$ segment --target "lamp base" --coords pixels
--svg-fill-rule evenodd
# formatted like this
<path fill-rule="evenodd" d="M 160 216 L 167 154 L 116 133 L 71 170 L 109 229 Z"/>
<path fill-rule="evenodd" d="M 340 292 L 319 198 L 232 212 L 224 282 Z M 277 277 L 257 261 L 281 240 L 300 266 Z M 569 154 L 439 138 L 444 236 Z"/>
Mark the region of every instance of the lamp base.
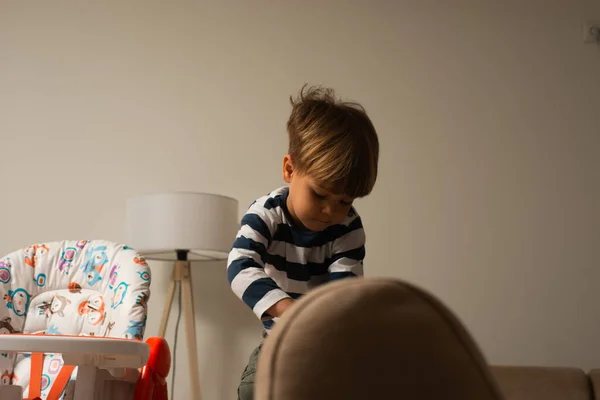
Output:
<path fill-rule="evenodd" d="M 178 251 L 178 260 L 175 262 L 171 279 L 169 285 L 159 329 L 159 336 L 164 338 L 174 298 L 176 283 L 179 287 L 181 292 L 181 306 L 186 329 L 187 349 L 189 360 L 190 399 L 201 400 L 199 373 L 198 352 L 197 347 L 195 323 L 195 317 L 193 305 L 193 300 L 190 263 L 187 259 L 187 252 L 182 251 Z"/>

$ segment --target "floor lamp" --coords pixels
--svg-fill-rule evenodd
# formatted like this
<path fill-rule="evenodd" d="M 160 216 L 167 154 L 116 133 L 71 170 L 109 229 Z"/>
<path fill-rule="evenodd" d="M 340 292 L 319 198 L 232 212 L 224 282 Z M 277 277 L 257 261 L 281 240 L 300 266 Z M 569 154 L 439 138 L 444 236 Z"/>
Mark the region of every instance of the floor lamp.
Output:
<path fill-rule="evenodd" d="M 200 382 L 193 299 L 191 262 L 225 260 L 237 233 L 238 225 L 238 201 L 228 197 L 212 194 L 187 192 L 149 194 L 133 197 L 127 201 L 127 244 L 136 250 L 148 260 L 173 261 L 174 264 L 159 329 L 159 336 L 164 337 L 168 323 L 176 287 L 178 287 L 181 301 L 181 310 L 185 324 L 188 349 L 190 381 L 190 399 L 200 400 Z"/>

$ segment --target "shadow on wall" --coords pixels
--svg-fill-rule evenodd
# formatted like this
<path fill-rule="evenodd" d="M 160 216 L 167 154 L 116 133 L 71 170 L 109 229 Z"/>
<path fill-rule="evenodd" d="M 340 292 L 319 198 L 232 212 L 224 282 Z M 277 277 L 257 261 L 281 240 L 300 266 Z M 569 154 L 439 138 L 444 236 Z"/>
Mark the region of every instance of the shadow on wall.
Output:
<path fill-rule="evenodd" d="M 194 298 L 194 309 L 196 316 L 201 375 L 206 379 L 210 379 L 210 387 L 203 387 L 216 393 L 202 393 L 208 398 L 229 398 L 233 395 L 232 391 L 236 388 L 251 350 L 261 341 L 262 326 L 259 321 L 245 304 L 233 294 L 227 280 L 225 262 L 192 263 L 192 287 Z M 186 338 L 181 335 L 180 344 Z M 179 352 L 179 358 L 183 353 Z"/>

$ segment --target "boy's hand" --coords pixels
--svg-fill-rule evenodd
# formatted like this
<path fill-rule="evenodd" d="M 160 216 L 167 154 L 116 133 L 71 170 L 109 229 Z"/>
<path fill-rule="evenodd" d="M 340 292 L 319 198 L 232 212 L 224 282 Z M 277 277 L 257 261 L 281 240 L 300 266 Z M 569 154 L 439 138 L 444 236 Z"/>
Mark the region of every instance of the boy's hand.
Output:
<path fill-rule="evenodd" d="M 294 302 L 294 300 L 290 298 L 285 298 L 287 299 L 283 299 L 276 303 L 265 312 L 275 318 L 276 318 L 281 316 L 286 309 L 291 306 Z"/>

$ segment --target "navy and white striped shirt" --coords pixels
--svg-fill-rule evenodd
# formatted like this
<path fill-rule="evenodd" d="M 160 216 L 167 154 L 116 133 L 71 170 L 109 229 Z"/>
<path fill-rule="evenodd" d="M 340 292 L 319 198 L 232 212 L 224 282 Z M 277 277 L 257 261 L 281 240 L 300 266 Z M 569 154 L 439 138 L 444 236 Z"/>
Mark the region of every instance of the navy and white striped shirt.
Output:
<path fill-rule="evenodd" d="M 365 235 L 361 220 L 354 207 L 341 224 L 331 226 L 321 232 L 314 232 L 298 228 L 293 221 L 286 206 L 286 201 L 289 191 L 289 187 L 282 187 L 257 200 L 251 205 L 241 221 L 241 226 L 229 255 L 227 271 L 229 282 L 234 293 L 251 308 L 258 318 L 260 318 L 266 331 L 271 329 L 276 319 L 265 313 L 269 308 L 282 299 L 289 298 L 295 299 L 317 286 L 336 279 L 363 275 L 363 260 L 365 256 Z"/>

